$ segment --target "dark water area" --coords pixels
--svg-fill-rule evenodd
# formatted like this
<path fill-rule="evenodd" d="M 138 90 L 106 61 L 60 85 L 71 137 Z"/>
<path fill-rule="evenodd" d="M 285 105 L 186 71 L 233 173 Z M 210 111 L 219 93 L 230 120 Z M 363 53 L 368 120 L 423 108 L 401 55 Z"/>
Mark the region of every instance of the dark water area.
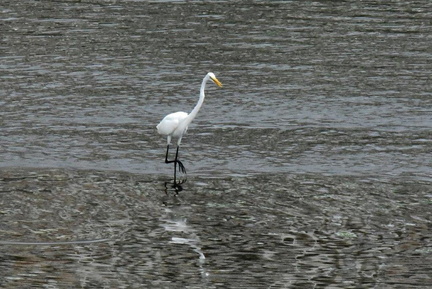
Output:
<path fill-rule="evenodd" d="M 9 1 L 0 4 L 0 94 L 1 122 L 0 145 L 0 288 L 429 288 L 432 283 L 431 263 L 432 145 L 432 94 L 431 90 L 432 52 L 432 2 L 426 1 Z M 198 100 L 200 82 L 208 71 L 213 71 L 225 87 L 208 86 L 205 103 L 183 139 L 180 156 L 188 171 L 187 181 L 178 195 L 171 187 L 172 167 L 164 163 L 166 141 L 154 128 L 166 114 L 181 110 L 189 112 Z"/>
<path fill-rule="evenodd" d="M 430 183 L 402 179 L 397 182 L 363 181 L 348 177 L 328 177 L 313 175 L 262 175 L 252 178 L 242 177 L 205 179 L 192 177 L 184 186 L 184 190 L 177 195 L 164 185 L 165 178 L 109 172 L 42 170 L 2 172 L 1 191 L 2 240 L 1 245 L 2 288 L 15 288 L 45 287 L 54 288 L 325 288 L 428 288 L 430 284 L 431 260 L 431 198 Z"/>

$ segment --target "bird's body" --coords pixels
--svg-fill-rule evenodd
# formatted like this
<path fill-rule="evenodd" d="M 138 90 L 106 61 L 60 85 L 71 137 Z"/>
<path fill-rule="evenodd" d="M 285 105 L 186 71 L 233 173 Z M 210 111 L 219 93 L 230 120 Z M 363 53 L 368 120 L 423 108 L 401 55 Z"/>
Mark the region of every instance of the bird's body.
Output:
<path fill-rule="evenodd" d="M 189 114 L 185 112 L 180 111 L 178 112 L 172 113 L 164 117 L 164 118 L 157 126 L 157 130 L 159 134 L 166 135 L 168 138 L 173 137 L 178 138 L 180 141 L 180 137 L 186 132 L 188 127 L 186 125 L 186 128 L 182 132 L 180 125 L 188 116 Z M 171 143 L 171 139 L 167 141 L 169 145 Z"/>
<path fill-rule="evenodd" d="M 200 93 L 200 97 L 197 104 L 194 108 L 189 114 L 185 112 L 177 112 L 169 114 L 162 119 L 162 120 L 156 127 L 159 134 L 167 136 L 167 150 L 166 154 L 165 163 L 169 163 L 174 162 L 174 183 L 176 186 L 176 165 L 179 164 L 179 169 L 185 173 L 186 171 L 182 163 L 178 159 L 178 152 L 181 141 L 184 134 L 187 130 L 189 125 L 196 116 L 202 105 L 204 101 L 205 97 L 205 88 L 207 81 L 211 79 L 212 81 L 220 87 L 222 87 L 221 83 L 216 77 L 213 73 L 209 72 L 204 78 L 201 85 Z M 168 161 L 169 146 L 173 137 L 177 139 L 177 145 L 176 156 L 173 161 Z"/>

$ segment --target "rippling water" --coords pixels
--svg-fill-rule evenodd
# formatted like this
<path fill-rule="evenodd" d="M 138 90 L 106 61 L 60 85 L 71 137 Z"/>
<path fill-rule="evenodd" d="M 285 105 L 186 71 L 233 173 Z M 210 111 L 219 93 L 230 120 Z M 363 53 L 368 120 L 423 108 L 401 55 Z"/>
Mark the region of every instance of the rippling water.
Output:
<path fill-rule="evenodd" d="M 275 287 L 306 288 L 329 286 L 336 288 L 426 288 L 430 282 L 430 215 L 432 162 L 430 156 L 432 140 L 431 33 L 432 2 L 425 1 L 210 1 L 4 1 L 0 7 L 2 39 L 0 43 L 1 173 L 2 257 L 3 287 L 30 287 L 139 288 L 141 284 L 163 288 Z M 178 196 L 163 184 L 172 176 L 172 167 L 163 163 L 166 139 L 156 133 L 155 126 L 166 114 L 180 110 L 190 111 L 197 101 L 201 79 L 212 70 L 224 84 L 223 90 L 209 84 L 205 104 L 186 134 L 179 154 L 188 171 L 188 180 Z M 92 244 L 27 244 L 31 243 L 77 240 L 100 241 Z"/>
<path fill-rule="evenodd" d="M 207 71 L 214 71 L 225 85 L 224 90 L 209 89 L 206 103 L 185 139 L 182 154 L 192 172 L 224 172 L 236 173 L 313 171 L 322 173 L 387 174 L 409 172 L 430 177 L 431 163 L 428 158 L 432 109 L 430 85 L 430 7 L 429 1 L 394 3 L 259 2 L 251 3 L 152 3 L 144 1 L 75 3 L 71 2 L 25 2 L 10 3 L 3 8 L 3 25 L 4 35 L 2 65 L 3 132 L 1 142 L 3 149 L 2 166 L 32 166 L 98 168 L 147 173 L 160 173 L 165 167 L 161 162 L 165 140 L 156 134 L 154 127 L 165 114 L 179 110 L 190 111 L 197 99 L 201 80 Z"/>
<path fill-rule="evenodd" d="M 0 284 L 5 288 L 50 287 L 57 288 L 153 288 L 322 288 L 326 286 L 334 288 L 427 288 L 430 284 L 431 245 L 430 216 L 431 195 L 430 182 L 401 179 L 390 184 L 377 180 L 361 180 L 351 177 L 328 177 L 316 175 L 261 175 L 254 178 L 240 177 L 203 179 L 194 177 L 189 180 L 187 189 L 177 196 L 163 186 L 164 178 L 111 172 L 42 170 L 34 171 L 16 170 L 12 172 L 2 172 L 1 189 L 2 240 L 0 240 L 2 277 Z"/>

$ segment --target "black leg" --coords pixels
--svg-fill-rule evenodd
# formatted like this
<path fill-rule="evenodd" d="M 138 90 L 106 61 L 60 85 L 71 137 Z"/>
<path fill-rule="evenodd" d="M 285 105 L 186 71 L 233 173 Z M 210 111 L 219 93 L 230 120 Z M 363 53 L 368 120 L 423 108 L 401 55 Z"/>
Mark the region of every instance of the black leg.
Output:
<path fill-rule="evenodd" d="M 165 161 L 165 163 L 170 163 L 170 161 L 168 161 L 169 146 L 169 145 L 168 143 L 167 147 Z"/>
<path fill-rule="evenodd" d="M 178 156 L 179 146 L 177 146 L 175 159 L 170 161 L 171 160 L 168 160 L 169 149 L 169 145 L 168 143 L 167 148 L 165 160 L 165 163 L 174 163 L 174 187 L 176 187 L 180 185 L 181 184 L 177 184 L 176 178 L 177 168 L 177 163 L 179 167 L 179 172 L 186 174 L 186 170 L 184 166 L 181 161 L 178 160 Z"/>
<path fill-rule="evenodd" d="M 177 184 L 173 184 L 175 185 L 170 186 L 170 188 L 168 186 L 169 183 L 171 185 L 171 183 L 170 182 L 166 182 L 164 183 L 165 189 L 165 193 L 168 194 L 168 191 L 172 189 L 170 189 L 171 188 L 173 188 L 176 195 L 183 190 L 182 185 L 180 185 L 184 182 L 180 182 Z M 165 202 L 164 203 L 165 205 Z"/>
<path fill-rule="evenodd" d="M 169 149 L 169 145 L 167 145 L 166 157 L 165 158 L 165 163 L 175 163 L 179 162 L 177 160 L 178 149 L 177 147 L 176 159 L 174 160 L 168 160 Z"/>
<path fill-rule="evenodd" d="M 179 166 L 179 172 L 181 172 L 185 174 L 186 174 L 186 170 L 184 166 L 181 161 L 178 160 L 178 156 L 179 146 L 177 146 L 175 160 L 176 164 L 177 162 Z"/>
<path fill-rule="evenodd" d="M 174 185 L 175 185 L 177 184 L 176 179 L 176 174 L 177 168 L 176 170 L 177 164 L 177 154 L 176 152 L 176 157 L 174 161 Z M 177 153 L 178 151 L 178 146 L 177 148 Z"/>

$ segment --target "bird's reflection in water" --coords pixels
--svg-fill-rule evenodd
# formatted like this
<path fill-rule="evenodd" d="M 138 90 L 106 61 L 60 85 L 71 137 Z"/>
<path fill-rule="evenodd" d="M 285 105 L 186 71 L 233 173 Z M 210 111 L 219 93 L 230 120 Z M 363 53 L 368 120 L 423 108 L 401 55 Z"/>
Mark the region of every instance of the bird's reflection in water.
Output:
<path fill-rule="evenodd" d="M 182 186 L 186 181 L 186 179 L 182 179 L 184 180 L 178 180 L 180 181 L 175 180 L 172 182 L 164 182 L 165 192 L 167 194 L 171 193 L 169 192 L 175 192 L 173 193 L 177 194 L 182 191 L 183 191 L 183 186 Z"/>
<path fill-rule="evenodd" d="M 209 275 L 206 266 L 206 258 L 199 235 L 200 230 L 189 224 L 184 210 L 190 207 L 186 206 L 177 206 L 172 208 L 165 208 L 165 213 L 160 219 L 160 224 L 171 237 L 171 240 L 167 243 L 179 246 L 190 247 L 197 255 L 186 254 L 184 257 L 191 261 L 195 261 L 199 272 L 201 276 L 203 284 L 207 284 Z"/>

